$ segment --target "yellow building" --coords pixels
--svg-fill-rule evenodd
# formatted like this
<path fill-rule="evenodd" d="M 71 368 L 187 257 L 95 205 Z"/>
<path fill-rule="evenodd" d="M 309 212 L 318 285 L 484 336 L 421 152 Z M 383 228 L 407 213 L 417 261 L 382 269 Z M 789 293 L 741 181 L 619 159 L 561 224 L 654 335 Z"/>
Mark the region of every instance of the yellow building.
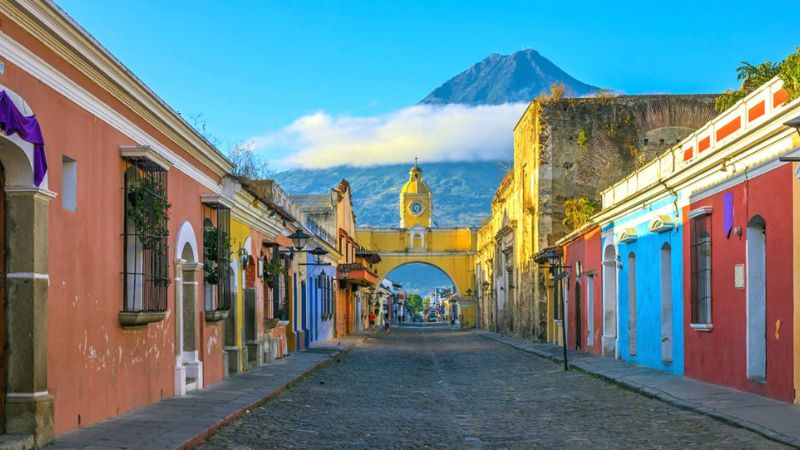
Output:
<path fill-rule="evenodd" d="M 450 277 L 464 303 L 476 290 L 474 283 L 474 262 L 477 240 L 477 230 L 469 227 L 457 228 L 438 228 L 433 223 L 433 199 L 430 189 L 423 179 L 423 171 L 416 163 L 409 172 L 409 178 L 402 188 L 399 198 L 400 228 L 358 228 L 357 233 L 357 240 L 363 247 L 377 252 L 382 260 L 376 266 L 378 272 L 381 276 L 385 276 L 398 267 L 412 263 L 428 264 L 441 270 Z M 473 314 L 474 307 L 466 306 L 462 309 L 462 315 Z"/>

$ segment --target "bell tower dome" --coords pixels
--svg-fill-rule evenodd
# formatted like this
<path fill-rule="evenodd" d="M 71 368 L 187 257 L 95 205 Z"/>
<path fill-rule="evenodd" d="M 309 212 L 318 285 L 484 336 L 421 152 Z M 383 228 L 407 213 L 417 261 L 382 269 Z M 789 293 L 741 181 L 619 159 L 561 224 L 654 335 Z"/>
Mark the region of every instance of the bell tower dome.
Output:
<path fill-rule="evenodd" d="M 418 225 L 427 228 L 432 226 L 432 195 L 428 186 L 423 180 L 423 171 L 418 165 L 415 157 L 415 163 L 409 172 L 409 178 L 402 188 L 400 195 L 400 227 L 408 229 Z"/>

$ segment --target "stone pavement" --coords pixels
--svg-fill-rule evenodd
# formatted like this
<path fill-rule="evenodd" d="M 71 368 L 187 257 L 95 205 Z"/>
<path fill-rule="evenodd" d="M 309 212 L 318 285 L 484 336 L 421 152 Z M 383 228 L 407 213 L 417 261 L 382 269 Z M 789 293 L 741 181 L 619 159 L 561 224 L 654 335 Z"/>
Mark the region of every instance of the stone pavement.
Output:
<path fill-rule="evenodd" d="M 751 430 L 778 442 L 800 448 L 800 407 L 758 395 L 671 374 L 613 358 L 602 357 L 579 351 L 568 350 L 568 359 L 570 367 L 601 378 L 647 396 Z M 473 331 L 478 335 L 551 360 L 563 364 L 563 348 L 549 343 L 538 343 L 486 331 Z"/>
<path fill-rule="evenodd" d="M 91 426 L 56 436 L 55 441 L 46 449 L 112 449 L 116 448 L 135 449 L 161 449 L 190 448 L 204 441 L 207 436 L 259 404 L 277 396 L 292 385 L 364 342 L 365 336 L 347 336 L 331 342 L 318 344 L 304 351 L 292 353 L 288 356 L 258 368 L 230 377 L 219 383 L 202 390 L 190 392 L 185 397 L 173 397 L 114 418 L 99 422 Z"/>
<path fill-rule="evenodd" d="M 328 365 L 280 395 L 219 430 L 202 447 L 206 449 L 315 448 L 560 448 L 738 448 L 771 449 L 784 447 L 760 435 L 642 395 L 578 371 L 564 372 L 556 363 L 466 331 L 437 327 L 396 327 L 389 336 L 380 332 L 336 363 Z"/>

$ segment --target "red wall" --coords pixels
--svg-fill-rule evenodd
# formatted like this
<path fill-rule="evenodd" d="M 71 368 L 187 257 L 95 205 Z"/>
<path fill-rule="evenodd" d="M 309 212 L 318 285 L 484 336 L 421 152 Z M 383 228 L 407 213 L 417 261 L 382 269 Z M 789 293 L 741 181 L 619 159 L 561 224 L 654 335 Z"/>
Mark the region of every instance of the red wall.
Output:
<path fill-rule="evenodd" d="M 580 307 L 581 319 L 581 349 L 592 353 L 601 354 L 602 319 L 602 291 L 601 234 L 599 228 L 593 228 L 565 246 L 564 251 L 564 257 L 565 265 L 569 266 L 570 277 L 568 283 L 568 342 L 568 348 L 575 348 L 576 325 L 575 316 L 576 309 L 575 304 L 575 294 L 577 278 L 575 274 L 576 265 L 579 261 L 582 268 L 582 273 L 580 277 L 581 289 Z M 587 311 L 587 304 L 588 274 L 594 272 L 594 311 Z M 594 337 L 593 346 L 587 346 L 587 327 L 589 314 L 593 315 Z"/>
<path fill-rule="evenodd" d="M 684 243 L 684 266 L 687 270 L 684 280 L 685 304 L 685 375 L 692 377 L 788 401 L 793 399 L 792 308 L 792 173 L 790 165 L 785 165 L 694 203 L 682 213 L 686 228 Z M 746 263 L 746 225 L 754 215 L 760 215 L 767 224 L 767 384 L 748 381 L 746 374 L 746 289 L 734 289 L 734 265 Z M 688 218 L 688 210 L 711 205 L 712 267 L 712 316 L 713 330 L 709 332 L 696 331 L 690 327 L 691 313 L 691 294 L 690 249 L 691 223 Z M 737 237 L 733 231 L 729 238 L 725 237 L 723 225 L 723 195 L 729 192 L 733 192 L 734 228 L 741 227 L 742 235 Z"/>

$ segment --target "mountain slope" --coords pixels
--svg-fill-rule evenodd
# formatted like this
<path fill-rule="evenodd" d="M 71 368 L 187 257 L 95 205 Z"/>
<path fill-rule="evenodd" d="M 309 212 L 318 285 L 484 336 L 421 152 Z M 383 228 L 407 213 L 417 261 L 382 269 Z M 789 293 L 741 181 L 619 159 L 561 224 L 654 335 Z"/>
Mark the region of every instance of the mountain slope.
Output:
<path fill-rule="evenodd" d="M 403 184 L 408 180 L 408 173 L 411 163 L 385 166 L 363 167 L 342 166 L 326 169 L 299 169 L 277 173 L 274 177 L 286 192 L 294 194 L 325 193 L 343 178 L 347 179 L 351 185 L 358 226 L 389 227 L 399 227 L 399 194 Z M 443 162 L 423 164 L 424 178 L 433 192 L 434 221 L 439 226 L 478 226 L 481 218 L 490 215 L 489 205 L 509 163 L 493 162 Z"/>
<path fill-rule="evenodd" d="M 509 55 L 493 54 L 449 80 L 425 97 L 420 103 L 427 104 L 443 104 L 456 103 L 473 105 L 496 104 L 531 101 L 540 94 L 549 92 L 551 83 L 564 83 L 568 95 L 577 97 L 589 95 L 600 90 L 600 88 L 583 83 L 565 72 L 535 50 L 526 49 Z"/>

